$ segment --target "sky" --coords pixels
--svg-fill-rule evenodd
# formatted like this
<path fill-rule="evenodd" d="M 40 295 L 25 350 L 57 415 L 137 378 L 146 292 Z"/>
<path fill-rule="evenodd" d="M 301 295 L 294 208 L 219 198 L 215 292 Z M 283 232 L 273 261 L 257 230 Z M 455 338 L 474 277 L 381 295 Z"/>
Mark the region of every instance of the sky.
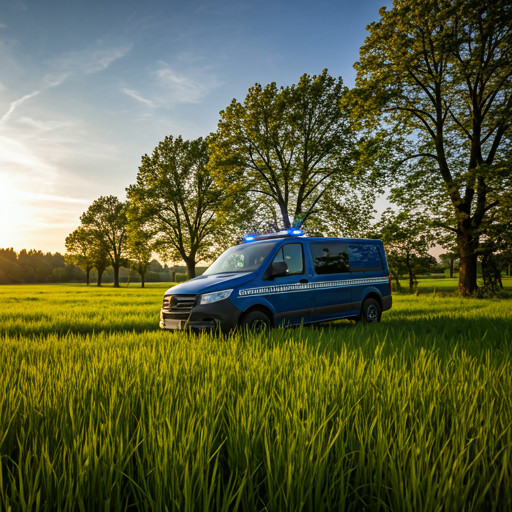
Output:
<path fill-rule="evenodd" d="M 295 84 L 303 74 L 319 74 L 326 67 L 332 76 L 342 76 L 346 86 L 353 87 L 355 78 L 354 64 L 366 36 L 366 26 L 379 18 L 378 9 L 392 4 L 383 0 L 293 1 L 202 1 L 66 0 L 2 0 L 0 12 L 0 247 L 22 248 L 65 253 L 64 238 L 80 224 L 79 217 L 96 198 L 114 194 L 124 201 L 126 187 L 134 183 L 142 155 L 150 153 L 167 134 L 193 140 L 216 130 L 220 112 L 235 98 L 243 102 L 249 88 L 257 82 L 263 85 L 273 82 L 285 86 Z"/>

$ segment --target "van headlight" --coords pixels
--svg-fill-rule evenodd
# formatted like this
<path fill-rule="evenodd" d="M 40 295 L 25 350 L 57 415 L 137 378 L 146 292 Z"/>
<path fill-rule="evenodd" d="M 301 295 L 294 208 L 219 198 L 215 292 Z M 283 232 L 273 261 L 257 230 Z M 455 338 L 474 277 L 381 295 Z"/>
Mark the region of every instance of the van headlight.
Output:
<path fill-rule="evenodd" d="M 229 297 L 233 290 L 234 289 L 228 289 L 230 290 L 225 290 L 217 292 L 208 293 L 201 296 L 200 304 L 210 304 L 218 301 L 223 300 Z"/>

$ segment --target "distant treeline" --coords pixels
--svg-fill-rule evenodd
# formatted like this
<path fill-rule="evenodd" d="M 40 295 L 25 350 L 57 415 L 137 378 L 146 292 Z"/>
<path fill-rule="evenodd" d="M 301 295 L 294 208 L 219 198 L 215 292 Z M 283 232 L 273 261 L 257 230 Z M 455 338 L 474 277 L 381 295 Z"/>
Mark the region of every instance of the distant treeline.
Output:
<path fill-rule="evenodd" d="M 0 249 L 0 284 L 37 283 L 60 282 L 85 282 L 85 273 L 77 267 L 71 264 L 66 264 L 64 256 L 59 253 L 44 253 L 39 250 L 23 250 L 17 253 L 11 248 L 6 249 Z"/>
<path fill-rule="evenodd" d="M 28 250 L 24 249 L 18 253 L 11 248 L 0 249 L 0 284 L 57 283 L 86 283 L 86 275 L 84 271 L 72 264 L 67 264 L 63 255 L 59 253 L 44 253 L 39 250 Z M 186 267 L 182 266 L 169 267 L 165 265 L 163 266 L 154 258 L 150 263 L 146 278 L 146 282 L 180 282 L 186 279 Z M 125 268 L 120 268 L 120 281 L 124 283 L 131 282 L 135 283 L 141 281 L 140 275 L 135 271 Z M 114 283 L 113 268 L 107 268 L 103 275 L 102 283 Z M 91 273 L 91 282 L 96 283 L 96 273 L 94 269 Z M 204 267 L 197 267 L 196 271 L 198 275 L 205 271 Z"/>

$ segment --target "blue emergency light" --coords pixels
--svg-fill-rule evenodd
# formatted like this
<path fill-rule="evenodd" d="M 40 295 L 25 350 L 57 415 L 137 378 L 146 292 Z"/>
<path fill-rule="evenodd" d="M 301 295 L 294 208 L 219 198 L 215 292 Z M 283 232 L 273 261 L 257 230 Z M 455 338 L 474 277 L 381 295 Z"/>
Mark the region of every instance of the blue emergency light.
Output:
<path fill-rule="evenodd" d="M 280 231 L 276 233 L 270 234 L 265 234 L 261 235 L 251 234 L 246 235 L 242 238 L 244 243 L 248 243 L 259 240 L 263 240 L 275 238 L 281 238 L 284 236 L 303 236 L 304 232 L 302 230 L 293 228 L 288 228 L 290 229 Z"/>

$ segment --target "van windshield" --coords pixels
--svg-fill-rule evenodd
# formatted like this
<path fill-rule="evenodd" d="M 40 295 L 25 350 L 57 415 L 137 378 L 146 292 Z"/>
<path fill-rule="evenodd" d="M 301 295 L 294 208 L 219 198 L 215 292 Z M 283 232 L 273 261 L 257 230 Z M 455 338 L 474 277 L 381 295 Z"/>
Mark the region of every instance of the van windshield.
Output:
<path fill-rule="evenodd" d="M 251 272 L 257 270 L 261 265 L 277 242 L 269 242 L 263 243 L 246 244 L 233 247 L 227 250 L 205 271 L 203 275 L 209 275 L 230 272 Z"/>

